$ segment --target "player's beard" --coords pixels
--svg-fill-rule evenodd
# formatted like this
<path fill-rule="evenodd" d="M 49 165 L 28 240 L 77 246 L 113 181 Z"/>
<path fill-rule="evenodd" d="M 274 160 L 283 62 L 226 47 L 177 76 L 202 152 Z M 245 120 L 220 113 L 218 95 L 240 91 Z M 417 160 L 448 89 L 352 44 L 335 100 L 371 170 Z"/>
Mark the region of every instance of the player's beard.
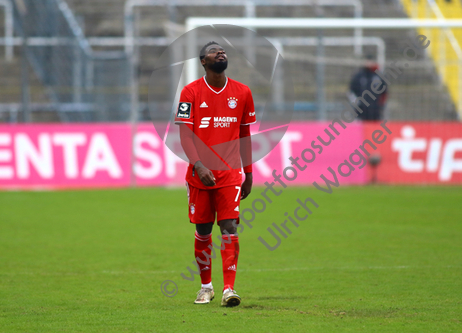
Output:
<path fill-rule="evenodd" d="M 221 73 L 225 70 L 226 70 L 228 65 L 228 61 L 226 60 L 227 61 L 223 61 L 212 63 L 214 64 L 209 65 L 209 69 L 216 73 L 220 74 Z"/>

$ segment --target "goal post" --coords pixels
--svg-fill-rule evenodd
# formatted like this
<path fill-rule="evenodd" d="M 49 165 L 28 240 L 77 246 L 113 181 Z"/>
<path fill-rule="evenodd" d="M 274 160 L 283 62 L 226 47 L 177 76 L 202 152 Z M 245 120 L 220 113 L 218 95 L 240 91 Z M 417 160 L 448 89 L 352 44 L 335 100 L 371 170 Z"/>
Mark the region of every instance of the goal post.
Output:
<path fill-rule="evenodd" d="M 330 29 L 353 28 L 371 29 L 372 28 L 394 29 L 405 28 L 416 28 L 420 27 L 427 28 L 462 28 L 462 19 L 417 19 L 395 18 L 362 18 L 358 19 L 342 18 L 243 18 L 223 18 L 191 17 L 186 20 L 186 30 L 188 31 L 200 26 L 222 24 L 237 25 L 249 28 L 272 28 L 276 29 L 293 28 Z"/>
<path fill-rule="evenodd" d="M 202 26 L 219 25 L 231 25 L 238 26 L 250 29 L 342 29 L 353 29 L 357 28 L 366 29 L 407 29 L 430 28 L 448 29 L 449 28 L 462 28 L 462 19 L 420 19 L 398 18 L 357 18 L 353 19 L 347 18 L 235 18 L 223 17 L 219 18 L 199 17 L 191 17 L 186 20 L 186 32 Z M 453 50 L 457 53 L 458 73 L 458 97 L 454 102 L 460 119 L 462 119 L 462 56 L 458 50 Z M 187 61 L 186 72 L 186 78 L 187 82 L 191 82 L 196 75 L 198 67 L 197 61 Z M 456 46 L 451 44 L 453 48 Z"/>

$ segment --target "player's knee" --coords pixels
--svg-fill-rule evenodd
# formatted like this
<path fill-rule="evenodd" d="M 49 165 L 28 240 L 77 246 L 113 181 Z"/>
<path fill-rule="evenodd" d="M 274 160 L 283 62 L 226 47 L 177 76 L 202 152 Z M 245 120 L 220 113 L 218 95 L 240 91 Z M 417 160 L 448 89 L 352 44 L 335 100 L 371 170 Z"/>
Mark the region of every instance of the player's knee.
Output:
<path fill-rule="evenodd" d="M 225 230 L 230 234 L 235 234 L 237 230 L 237 229 L 234 223 L 232 222 L 236 220 L 229 219 L 231 220 L 223 220 L 219 222 L 221 233 L 224 234 Z"/>
<path fill-rule="evenodd" d="M 196 225 L 196 230 L 199 235 L 208 235 L 212 233 L 213 223 L 214 222 L 209 222 L 211 223 L 197 224 Z"/>

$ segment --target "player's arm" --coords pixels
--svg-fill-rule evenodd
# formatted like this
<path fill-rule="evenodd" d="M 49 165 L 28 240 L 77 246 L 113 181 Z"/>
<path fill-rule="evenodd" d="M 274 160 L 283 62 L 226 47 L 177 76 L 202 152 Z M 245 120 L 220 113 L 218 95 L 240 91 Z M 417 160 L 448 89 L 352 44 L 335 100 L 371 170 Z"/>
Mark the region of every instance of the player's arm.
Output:
<path fill-rule="evenodd" d="M 197 161 L 194 166 L 201 181 L 205 186 L 215 186 L 216 184 L 216 180 L 211 170 L 210 170 L 203 165 L 201 161 Z"/>
<path fill-rule="evenodd" d="M 194 111 L 192 106 L 194 102 L 194 94 L 186 86 L 182 91 L 180 97 L 180 101 L 174 123 L 180 125 L 180 141 L 184 151 L 190 162 L 194 167 L 194 169 L 200 179 L 205 186 L 215 186 L 215 179 L 212 172 L 204 166 L 200 160 L 195 144 L 194 135 Z"/>
<path fill-rule="evenodd" d="M 241 187 L 241 200 L 245 199 L 249 195 L 251 191 L 253 182 L 252 165 L 251 137 L 250 132 L 250 125 L 240 125 L 240 151 L 242 163 L 244 166 L 245 179 Z"/>
<path fill-rule="evenodd" d="M 250 89 L 249 89 L 245 107 L 244 112 L 241 123 L 239 136 L 240 138 L 240 151 L 242 163 L 244 167 L 245 179 L 241 187 L 241 200 L 245 199 L 250 193 L 252 188 L 253 179 L 252 168 L 252 150 L 250 129 L 250 125 L 256 122 L 256 120 L 254 104 Z"/>
<path fill-rule="evenodd" d="M 193 125 L 185 123 L 180 125 L 180 138 L 181 144 L 185 153 L 188 158 L 190 163 L 194 166 L 194 169 L 201 181 L 205 186 L 215 186 L 215 178 L 212 172 L 201 163 L 194 141 Z"/>
<path fill-rule="evenodd" d="M 184 123 L 179 125 L 180 131 L 180 139 L 181 145 L 188 159 L 190 164 L 195 165 L 200 159 L 196 148 L 194 142 L 193 125 Z"/>

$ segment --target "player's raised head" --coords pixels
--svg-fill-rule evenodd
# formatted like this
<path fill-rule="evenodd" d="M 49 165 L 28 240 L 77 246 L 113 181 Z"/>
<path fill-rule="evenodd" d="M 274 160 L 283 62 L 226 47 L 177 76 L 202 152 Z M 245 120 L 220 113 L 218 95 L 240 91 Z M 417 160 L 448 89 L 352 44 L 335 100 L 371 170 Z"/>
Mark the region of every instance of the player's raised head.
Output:
<path fill-rule="evenodd" d="M 218 48 L 223 49 L 220 45 L 220 44 L 214 41 L 210 41 L 203 46 L 200 51 L 200 60 L 204 59 L 207 53 L 211 50 L 215 48 Z"/>
<path fill-rule="evenodd" d="M 221 73 L 227 68 L 228 62 L 227 56 L 225 51 L 223 47 L 214 41 L 210 41 L 201 48 L 200 55 L 200 60 L 205 70 L 209 69 L 217 73 Z"/>

